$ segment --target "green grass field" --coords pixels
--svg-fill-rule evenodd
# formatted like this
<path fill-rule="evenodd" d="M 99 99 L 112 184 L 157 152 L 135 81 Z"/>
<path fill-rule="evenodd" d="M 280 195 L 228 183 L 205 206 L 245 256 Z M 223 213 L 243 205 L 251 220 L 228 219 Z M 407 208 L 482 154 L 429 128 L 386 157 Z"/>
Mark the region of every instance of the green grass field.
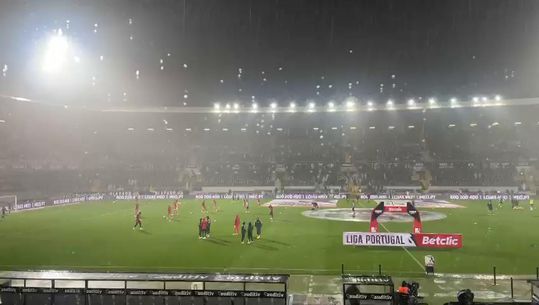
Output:
<path fill-rule="evenodd" d="M 200 201 L 184 200 L 178 219 L 170 223 L 162 218 L 170 201 L 154 201 L 140 202 L 143 213 L 144 231 L 132 231 L 134 202 L 99 202 L 44 209 L 12 214 L 0 221 L 0 269 L 56 269 L 142 271 L 189 271 L 270 272 L 340 274 L 342 262 L 348 271 L 367 273 L 377 272 L 380 263 L 385 273 L 406 275 L 423 272 L 423 256 L 430 253 L 436 257 L 438 273 L 490 273 L 495 265 L 499 274 L 533 274 L 539 263 L 539 211 L 530 212 L 526 203 L 523 210 L 512 211 L 507 204 L 493 215 L 488 215 L 485 202 L 457 202 L 467 207 L 463 209 L 435 209 L 448 215 L 446 219 L 424 223 L 424 231 L 436 233 L 462 233 L 464 237 L 463 249 L 445 250 L 429 250 L 393 248 L 357 248 L 342 245 L 342 231 L 368 231 L 369 224 L 315 219 L 302 216 L 303 208 L 275 207 L 275 221 L 270 223 L 267 207 L 259 207 L 251 202 L 251 213 L 244 213 L 240 201 L 218 201 L 221 211 L 208 213 L 213 220 L 211 239 L 198 240 L 198 220 L 201 216 Z M 250 245 L 241 245 L 238 236 L 232 236 L 234 215 L 240 213 L 243 221 L 254 221 L 258 215 L 264 223 L 263 238 Z M 385 223 L 390 232 L 410 232 L 412 223 Z M 373 207 L 375 203 L 361 202 L 363 206 Z M 346 202 L 339 202 L 340 207 L 347 206 Z"/>

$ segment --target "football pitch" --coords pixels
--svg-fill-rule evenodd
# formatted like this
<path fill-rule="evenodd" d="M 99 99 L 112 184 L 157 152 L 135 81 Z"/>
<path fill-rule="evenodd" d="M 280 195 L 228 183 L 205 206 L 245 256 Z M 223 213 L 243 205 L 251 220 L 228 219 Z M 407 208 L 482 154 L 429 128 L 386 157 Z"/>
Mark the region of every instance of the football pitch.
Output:
<path fill-rule="evenodd" d="M 461 233 L 463 237 L 463 249 L 373 248 L 342 246 L 342 233 L 346 231 L 369 231 L 369 222 L 350 222 L 309 218 L 301 214 L 308 208 L 290 207 L 275 207 L 275 220 L 270 222 L 268 208 L 251 202 L 250 213 L 245 212 L 241 201 L 218 200 L 219 211 L 214 211 L 211 201 L 207 200 L 208 214 L 212 220 L 211 237 L 205 240 L 198 239 L 198 222 L 202 214 L 200 200 L 184 200 L 177 218 L 170 222 L 163 218 L 171 201 L 140 201 L 144 230 L 133 230 L 134 201 L 105 201 L 42 209 L 11 214 L 0 221 L 0 270 L 27 269 L 54 269 L 173 272 L 243 272 L 309 274 L 340 274 L 343 263 L 346 272 L 363 273 L 377 273 L 380 264 L 384 273 L 403 276 L 423 273 L 424 256 L 430 254 L 436 258 L 436 272 L 489 274 L 495 265 L 499 274 L 534 274 L 539 262 L 539 212 L 529 210 L 526 202 L 521 210 L 512 210 L 508 203 L 489 215 L 484 201 L 455 201 L 466 208 L 448 209 L 444 208 L 430 209 L 447 215 L 445 219 L 423 222 L 424 233 Z M 240 243 L 240 237 L 232 234 L 235 214 L 240 214 L 241 221 L 255 221 L 258 216 L 263 223 L 262 238 L 249 245 Z M 411 232 L 411 223 L 390 223 L 385 223 L 380 231 Z M 363 201 L 359 204 L 364 207 L 374 207 L 374 202 Z M 340 200 L 339 207 L 348 208 L 350 203 Z"/>

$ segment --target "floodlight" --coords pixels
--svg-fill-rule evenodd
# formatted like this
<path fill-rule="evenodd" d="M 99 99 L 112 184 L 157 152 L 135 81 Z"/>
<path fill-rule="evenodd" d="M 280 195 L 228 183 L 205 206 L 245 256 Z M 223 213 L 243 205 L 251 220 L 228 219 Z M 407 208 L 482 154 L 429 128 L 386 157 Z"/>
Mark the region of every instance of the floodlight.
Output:
<path fill-rule="evenodd" d="M 60 29 L 52 36 L 48 40 L 45 52 L 42 63 L 42 68 L 44 72 L 51 73 L 56 73 L 60 71 L 63 67 L 68 57 L 69 49 L 69 43 L 67 38 L 63 34 L 62 30 Z"/>

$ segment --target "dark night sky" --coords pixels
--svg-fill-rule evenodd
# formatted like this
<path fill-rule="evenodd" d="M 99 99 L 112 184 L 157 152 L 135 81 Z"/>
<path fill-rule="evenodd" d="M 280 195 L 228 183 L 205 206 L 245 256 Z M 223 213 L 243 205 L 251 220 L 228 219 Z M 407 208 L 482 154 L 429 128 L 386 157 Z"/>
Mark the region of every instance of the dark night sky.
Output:
<path fill-rule="evenodd" d="M 490 95 L 499 94 L 513 98 L 538 96 L 539 64 L 539 1 L 501 0 L 393 0 L 346 0 L 336 1 L 300 0 L 137 0 L 93 1 L 3 0 L 0 4 L 0 68 L 8 65 L 4 76 L 0 75 L 0 93 L 25 97 L 55 103 L 135 106 L 140 105 L 166 105 L 209 106 L 216 101 L 238 100 L 245 104 L 250 103 L 253 95 L 261 104 L 274 97 L 278 101 L 314 99 L 325 102 L 330 99 L 342 100 L 351 94 L 361 100 L 372 99 L 382 102 L 389 98 L 402 102 L 409 98 L 436 96 L 441 99 L 456 96 L 464 100 L 478 94 Z M 36 58 L 46 36 L 59 27 L 76 46 L 82 62 L 70 65 L 60 76 L 43 76 Z"/>

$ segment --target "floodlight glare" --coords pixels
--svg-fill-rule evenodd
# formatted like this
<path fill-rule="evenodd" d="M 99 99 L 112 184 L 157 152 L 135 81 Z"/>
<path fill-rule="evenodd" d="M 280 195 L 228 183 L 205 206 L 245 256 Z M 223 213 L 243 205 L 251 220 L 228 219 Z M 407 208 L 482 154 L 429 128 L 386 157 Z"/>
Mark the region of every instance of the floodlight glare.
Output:
<path fill-rule="evenodd" d="M 277 108 L 277 104 L 274 102 L 270 104 L 270 106 L 272 109 L 276 109 Z"/>
<path fill-rule="evenodd" d="M 61 70 L 65 63 L 68 57 L 69 49 L 69 43 L 67 38 L 63 34 L 62 30 L 60 29 L 52 36 L 48 40 L 45 52 L 43 59 L 42 66 L 43 71 L 50 73 L 55 73 Z"/>

